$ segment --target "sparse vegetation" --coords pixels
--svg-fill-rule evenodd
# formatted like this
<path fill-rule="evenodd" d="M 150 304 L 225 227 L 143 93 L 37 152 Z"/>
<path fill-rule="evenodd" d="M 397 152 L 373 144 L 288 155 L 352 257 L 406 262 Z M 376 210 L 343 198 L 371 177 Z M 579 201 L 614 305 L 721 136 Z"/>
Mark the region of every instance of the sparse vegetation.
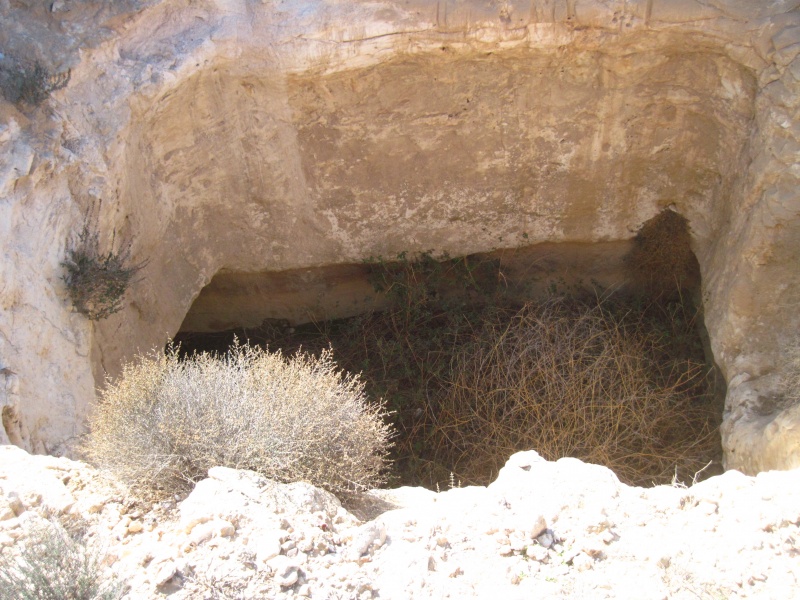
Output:
<path fill-rule="evenodd" d="M 0 551 L 0 600 L 110 600 L 121 597 L 122 586 L 118 582 L 104 578 L 98 557 L 78 535 L 70 534 L 59 522 L 51 521 L 28 527 L 26 534 L 17 547 Z"/>
<path fill-rule="evenodd" d="M 96 220 L 93 216 L 93 210 L 89 210 L 76 244 L 67 250 L 67 258 L 62 264 L 66 271 L 64 278 L 71 300 L 77 311 L 91 320 L 101 320 L 119 311 L 122 307 L 122 300 L 137 273 L 146 266 L 146 262 L 130 264 L 130 246 L 124 246 L 119 250 L 112 250 L 106 253 L 101 253 Z"/>
<path fill-rule="evenodd" d="M 380 403 L 367 403 L 363 384 L 357 377 L 344 374 L 336 368 L 328 351 L 316 357 L 300 353 L 290 358 L 258 348 L 235 344 L 224 357 L 203 353 L 181 361 L 175 348 L 141 357 L 126 366 L 118 382 L 108 384 L 91 420 L 86 450 L 90 459 L 146 493 L 164 496 L 187 490 L 213 466 L 249 469 L 281 482 L 304 481 L 336 493 L 358 492 L 382 482 L 390 430 L 384 422 L 384 411 Z"/>
<path fill-rule="evenodd" d="M 611 467 L 624 482 L 640 485 L 668 482 L 677 466 L 680 479 L 690 478 L 714 452 L 716 439 L 713 414 L 704 399 L 704 364 L 692 358 L 680 359 L 665 351 L 663 336 L 646 317 L 621 310 L 619 306 L 555 298 L 545 303 L 527 305 L 513 315 L 498 311 L 454 354 L 450 381 L 431 409 L 432 433 L 428 436 L 429 452 L 436 464 L 449 465 L 457 474 L 476 483 L 489 484 L 512 452 L 532 447 L 549 461 L 568 456 Z"/>
<path fill-rule="evenodd" d="M 53 92 L 64 88 L 68 85 L 71 75 L 70 71 L 54 73 L 41 62 L 37 60 L 30 63 L 15 61 L 12 66 L 0 69 L 0 90 L 7 100 L 18 105 L 23 103 L 33 106 L 38 106 L 48 99 Z"/>
<path fill-rule="evenodd" d="M 506 291 L 498 263 L 474 257 L 434 259 L 430 252 L 418 257 L 371 261 L 373 285 L 389 302 L 387 309 L 335 322 L 246 333 L 263 336 L 260 342 L 289 351 L 302 347 L 315 353 L 332 346 L 339 364 L 350 372 L 361 372 L 370 398 L 385 398 L 398 433 L 393 451 L 394 483 L 446 487 L 451 473 L 465 484 L 489 483 L 510 454 L 519 450 L 534 449 L 550 460 L 568 455 L 611 467 L 629 484 L 671 483 L 677 470 L 679 480 L 688 480 L 707 463 L 718 458 L 719 444 L 716 428 L 719 415 L 712 400 L 704 353 L 696 329 L 697 312 L 688 299 L 621 297 L 600 299 L 586 290 L 569 290 L 540 303 L 522 303 Z"/>

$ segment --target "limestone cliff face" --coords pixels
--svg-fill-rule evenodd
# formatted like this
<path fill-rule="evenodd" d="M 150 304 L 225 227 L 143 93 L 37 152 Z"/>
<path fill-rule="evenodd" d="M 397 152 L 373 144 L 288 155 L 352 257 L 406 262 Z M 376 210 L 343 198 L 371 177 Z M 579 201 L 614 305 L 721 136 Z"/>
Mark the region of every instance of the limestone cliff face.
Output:
<path fill-rule="evenodd" d="M 89 4 L 63 0 L 51 14 L 1 3 L 0 52 L 39 54 L 57 67 L 72 67 L 71 83 L 41 108 L 22 112 L 5 102 L 0 107 L 0 366 L 13 370 L 15 381 L 0 389 L 8 437 L 28 449 L 51 452 L 70 445 L 102 380 L 137 350 L 158 345 L 177 331 L 194 299 L 217 272 L 275 272 L 357 262 L 367 256 L 433 248 L 456 255 L 527 244 L 617 242 L 629 239 L 642 223 L 668 206 L 688 217 L 703 278 L 703 303 L 714 355 L 729 385 L 723 429 L 727 466 L 749 472 L 800 465 L 800 413 L 780 400 L 784 349 L 798 338 L 800 287 L 800 118 L 800 1 L 680 0 L 383 1 L 191 2 L 174 0 L 91 9 Z M 70 309 L 61 277 L 66 244 L 80 229 L 85 210 L 99 204 L 101 231 L 132 242 L 133 258 L 150 260 L 122 312 L 94 325 Z"/>

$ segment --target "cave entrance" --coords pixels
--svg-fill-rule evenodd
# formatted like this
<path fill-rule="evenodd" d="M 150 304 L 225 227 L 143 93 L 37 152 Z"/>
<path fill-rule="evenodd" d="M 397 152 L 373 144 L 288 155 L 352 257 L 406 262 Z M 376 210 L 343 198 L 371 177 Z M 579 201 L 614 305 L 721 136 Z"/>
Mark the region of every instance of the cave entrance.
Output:
<path fill-rule="evenodd" d="M 185 355 L 197 351 L 225 352 L 235 339 L 291 354 L 300 350 L 316 354 L 331 346 L 339 367 L 362 376 L 370 398 L 385 400 L 396 432 L 391 483 L 433 488 L 456 484 L 487 484 L 512 452 L 533 448 L 549 460 L 572 456 L 611 467 L 624 482 L 641 485 L 691 480 L 699 470 L 705 476 L 721 472 L 718 428 L 724 394 L 709 351 L 700 307 L 700 274 L 685 218 L 667 209 L 646 223 L 632 241 L 589 244 L 544 244 L 470 256 L 450 257 L 429 252 L 371 259 L 361 263 L 270 273 L 219 273 L 197 298 L 175 339 Z"/>

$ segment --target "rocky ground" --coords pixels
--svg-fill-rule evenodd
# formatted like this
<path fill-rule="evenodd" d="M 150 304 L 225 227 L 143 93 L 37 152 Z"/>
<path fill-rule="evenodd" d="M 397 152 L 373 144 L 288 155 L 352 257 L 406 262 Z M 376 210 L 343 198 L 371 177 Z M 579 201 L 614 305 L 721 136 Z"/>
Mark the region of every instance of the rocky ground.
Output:
<path fill-rule="evenodd" d="M 800 598 L 800 471 L 768 472 L 749 478 L 733 470 L 690 487 L 633 488 L 620 483 L 610 470 L 569 458 L 547 463 L 532 451 L 514 455 L 489 487 L 454 488 L 437 493 L 419 488 L 377 490 L 343 505 L 336 497 L 304 483 L 277 484 L 249 472 L 215 467 L 188 497 L 147 505 L 86 464 L 62 458 L 32 456 L 12 445 L 0 447 L 0 546 L 5 554 L 23 550 L 32 525 L 46 518 L 82 526 L 85 542 L 101 558 L 105 577 L 125 582 L 126 598 L 457 598 L 781 598 Z"/>

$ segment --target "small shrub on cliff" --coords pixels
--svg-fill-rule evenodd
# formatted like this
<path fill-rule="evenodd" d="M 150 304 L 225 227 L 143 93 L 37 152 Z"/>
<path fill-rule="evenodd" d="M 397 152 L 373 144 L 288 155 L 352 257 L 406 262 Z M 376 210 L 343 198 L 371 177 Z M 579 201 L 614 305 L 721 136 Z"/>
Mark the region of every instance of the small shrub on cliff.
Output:
<path fill-rule="evenodd" d="M 85 315 L 91 320 L 101 320 L 119 311 L 122 307 L 122 298 L 138 272 L 146 266 L 146 262 L 130 265 L 130 246 L 125 247 L 121 250 L 102 253 L 99 248 L 99 235 L 90 213 L 86 219 L 76 245 L 67 250 L 67 259 L 62 264 L 66 271 L 64 278 L 72 301 L 77 311 Z"/>
<path fill-rule="evenodd" d="M 5 548 L 0 555 L 0 600 L 111 600 L 121 596 L 122 586 L 114 580 L 107 580 L 102 576 L 99 558 L 79 537 L 69 534 L 58 522 L 50 522 L 30 527 L 25 537 L 13 548 Z"/>
<path fill-rule="evenodd" d="M 90 422 L 90 434 L 86 448 L 89 458 L 144 491 L 164 496 L 189 489 L 194 482 L 206 476 L 209 467 L 218 466 L 253 470 L 280 482 L 305 481 L 335 493 L 361 491 L 381 482 L 390 433 L 381 405 L 367 403 L 361 381 L 337 370 L 328 351 L 316 357 L 299 353 L 288 360 L 280 354 L 236 343 L 223 357 L 202 353 L 180 360 L 176 349 L 141 357 L 126 366 L 118 382 L 108 384 Z"/>
<path fill-rule="evenodd" d="M 10 67 L 0 69 L 0 89 L 7 100 L 15 104 L 26 104 L 34 106 L 38 106 L 48 98 L 52 92 L 62 89 L 68 85 L 71 76 L 71 72 L 54 73 L 37 60 L 32 63 L 18 63 Z"/>

